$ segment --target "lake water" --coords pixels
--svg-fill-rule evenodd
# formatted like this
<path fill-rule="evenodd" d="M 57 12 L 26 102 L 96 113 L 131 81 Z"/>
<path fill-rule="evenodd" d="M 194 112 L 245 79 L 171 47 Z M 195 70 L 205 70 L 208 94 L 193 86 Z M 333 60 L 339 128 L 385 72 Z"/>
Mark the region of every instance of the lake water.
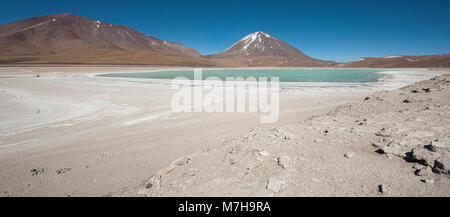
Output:
<path fill-rule="evenodd" d="M 226 77 L 241 77 L 245 78 L 250 77 L 268 77 L 266 78 L 275 77 L 279 77 L 279 82 L 333 82 L 360 83 L 375 82 L 384 75 L 379 73 L 384 70 L 370 69 L 210 69 L 202 71 L 203 75 L 203 80 L 214 75 L 224 81 Z M 193 81 L 194 75 L 193 70 L 169 70 L 167 71 L 141 72 L 137 73 L 120 73 L 102 74 L 97 76 L 108 77 L 142 78 L 147 79 L 173 79 L 177 77 L 185 77 Z"/>

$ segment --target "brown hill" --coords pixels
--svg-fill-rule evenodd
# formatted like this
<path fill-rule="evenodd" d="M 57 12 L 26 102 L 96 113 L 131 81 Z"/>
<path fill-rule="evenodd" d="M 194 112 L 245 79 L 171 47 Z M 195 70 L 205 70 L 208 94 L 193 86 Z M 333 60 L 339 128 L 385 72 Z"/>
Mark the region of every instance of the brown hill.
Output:
<path fill-rule="evenodd" d="M 180 44 L 161 40 L 148 36 L 128 27 L 115 25 L 96 20 L 92 20 L 68 14 L 51 15 L 31 18 L 7 24 L 0 25 L 0 62 L 27 63 L 106 63 L 129 64 L 156 64 L 179 65 L 209 65 L 208 61 L 202 58 L 200 54 L 192 48 L 188 48 Z"/>
<path fill-rule="evenodd" d="M 440 55 L 436 55 L 416 56 L 403 56 L 399 55 L 391 56 L 387 56 L 379 58 L 368 57 L 360 59 L 355 61 L 351 61 L 346 63 L 337 64 L 336 67 L 367 68 L 399 68 L 406 67 L 404 68 L 415 67 L 420 68 L 427 67 L 450 67 L 450 54 L 444 54 Z"/>
<path fill-rule="evenodd" d="M 332 62 L 315 59 L 308 56 L 292 46 L 278 39 L 263 32 L 256 32 L 248 35 L 243 38 L 224 51 L 216 54 L 207 56 L 209 58 L 218 63 L 229 65 L 258 66 L 329 66 L 335 64 Z"/>

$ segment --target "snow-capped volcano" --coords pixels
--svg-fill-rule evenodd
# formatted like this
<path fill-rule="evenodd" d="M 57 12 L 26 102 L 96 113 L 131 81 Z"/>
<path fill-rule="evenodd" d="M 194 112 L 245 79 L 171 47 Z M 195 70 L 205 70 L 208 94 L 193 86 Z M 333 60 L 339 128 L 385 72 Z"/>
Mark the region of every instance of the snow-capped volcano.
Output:
<path fill-rule="evenodd" d="M 219 57 L 234 56 L 292 56 L 305 57 L 307 56 L 295 48 L 272 36 L 264 32 L 258 31 L 259 32 L 252 33 L 246 36 L 234 44 L 224 51 L 213 56 Z"/>
<path fill-rule="evenodd" d="M 247 65 L 252 66 L 321 66 L 328 65 L 329 62 L 319 60 L 311 58 L 292 46 L 264 32 L 259 31 L 249 34 L 241 39 L 224 51 L 207 57 L 214 59 L 239 59 Z"/>

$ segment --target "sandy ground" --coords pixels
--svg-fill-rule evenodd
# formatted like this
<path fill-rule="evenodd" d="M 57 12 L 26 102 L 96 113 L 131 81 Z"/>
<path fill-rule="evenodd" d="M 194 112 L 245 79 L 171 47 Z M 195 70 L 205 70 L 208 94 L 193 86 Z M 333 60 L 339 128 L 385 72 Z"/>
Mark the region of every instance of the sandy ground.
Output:
<path fill-rule="evenodd" d="M 339 106 L 360 102 L 364 97 L 377 91 L 391 90 L 447 72 L 447 70 L 390 71 L 386 81 L 362 86 L 336 86 L 331 88 L 282 85 L 280 97 L 280 120 L 273 124 L 259 124 L 260 113 L 175 113 L 170 111 L 170 100 L 174 92 L 167 83 L 93 77 L 97 73 L 124 72 L 175 69 L 166 67 L 60 66 L 53 67 L 41 66 L 22 67 L 0 67 L 0 192 L 2 196 L 84 196 L 189 195 L 278 195 L 308 196 L 377 195 L 378 182 L 400 185 L 396 177 L 386 177 L 372 171 L 358 179 L 348 179 L 360 173 L 353 172 L 355 168 L 386 164 L 397 166 L 401 171 L 410 172 L 410 166 L 397 159 L 387 162 L 369 148 L 362 148 L 353 144 L 367 145 L 369 138 L 362 135 L 356 143 L 354 136 L 343 133 L 335 136 L 341 146 L 328 147 L 333 140 L 327 140 L 310 131 L 300 131 L 311 145 L 315 140 L 324 141 L 322 146 L 291 146 L 287 149 L 270 149 L 271 157 L 290 151 L 294 156 L 295 168 L 304 168 L 295 160 L 302 159 L 309 162 L 302 173 L 296 171 L 284 172 L 292 175 L 292 181 L 303 177 L 311 181 L 283 187 L 276 193 L 267 189 L 267 180 L 280 169 L 268 164 L 249 181 L 244 178 L 228 174 L 232 170 L 221 173 L 208 178 L 191 171 L 202 171 L 210 163 L 228 169 L 228 164 L 223 162 L 224 153 L 245 135 L 264 132 L 253 144 L 257 146 L 272 142 L 263 138 L 275 129 L 302 128 L 311 117 L 330 117 L 327 113 Z M 175 167 L 180 171 L 186 171 L 200 181 L 195 184 L 196 188 L 191 188 L 186 179 L 165 174 L 179 158 L 183 159 L 203 152 L 205 157 L 192 157 L 192 170 Z M 447 191 L 430 190 L 419 191 L 416 195 L 449 195 L 448 180 L 439 177 L 433 186 L 444 187 Z M 355 163 L 341 163 L 342 153 L 351 150 L 356 151 Z M 341 168 L 343 178 L 326 173 L 337 166 Z M 266 154 L 262 148 L 242 145 L 241 149 L 258 149 L 264 158 Z M 325 120 L 319 130 L 337 127 Z M 149 179 L 163 173 L 149 189 Z M 375 180 L 366 185 L 362 184 L 374 176 L 388 181 Z M 230 188 L 230 184 L 240 182 L 241 188 Z M 399 196 L 415 194 L 407 191 L 399 191 Z M 345 187 L 339 188 L 341 181 L 346 183 Z M 304 140 L 297 140 L 297 144 L 305 144 Z M 300 134 L 290 132 L 296 139 Z M 167 186 L 166 179 L 174 183 Z M 443 129 L 448 131 L 448 125 L 443 125 Z M 221 184 L 229 188 L 217 188 Z M 419 181 L 415 180 L 417 185 L 424 185 Z M 290 187 L 297 190 L 284 190 Z M 407 179 L 403 175 L 398 179 Z"/>

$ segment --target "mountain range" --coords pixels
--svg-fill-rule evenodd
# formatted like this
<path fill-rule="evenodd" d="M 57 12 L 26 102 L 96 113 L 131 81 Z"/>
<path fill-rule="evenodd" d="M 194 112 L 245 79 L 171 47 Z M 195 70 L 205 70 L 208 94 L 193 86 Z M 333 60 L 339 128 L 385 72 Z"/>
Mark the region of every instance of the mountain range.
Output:
<path fill-rule="evenodd" d="M 450 54 L 419 56 L 407 56 L 397 55 L 378 58 L 366 57 L 359 60 L 341 63 L 316 59 L 308 56 L 296 48 L 264 32 L 251 33 L 235 43 L 225 50 L 216 54 L 203 56 L 193 48 L 189 48 L 181 44 L 158 39 L 144 34 L 126 26 L 115 25 L 97 20 L 92 20 L 70 14 L 56 14 L 27 19 L 0 25 L 0 63 L 35 63 L 88 64 L 138 64 L 161 65 L 193 66 L 246 67 L 270 66 L 279 67 L 407 67 L 450 67 Z"/>

